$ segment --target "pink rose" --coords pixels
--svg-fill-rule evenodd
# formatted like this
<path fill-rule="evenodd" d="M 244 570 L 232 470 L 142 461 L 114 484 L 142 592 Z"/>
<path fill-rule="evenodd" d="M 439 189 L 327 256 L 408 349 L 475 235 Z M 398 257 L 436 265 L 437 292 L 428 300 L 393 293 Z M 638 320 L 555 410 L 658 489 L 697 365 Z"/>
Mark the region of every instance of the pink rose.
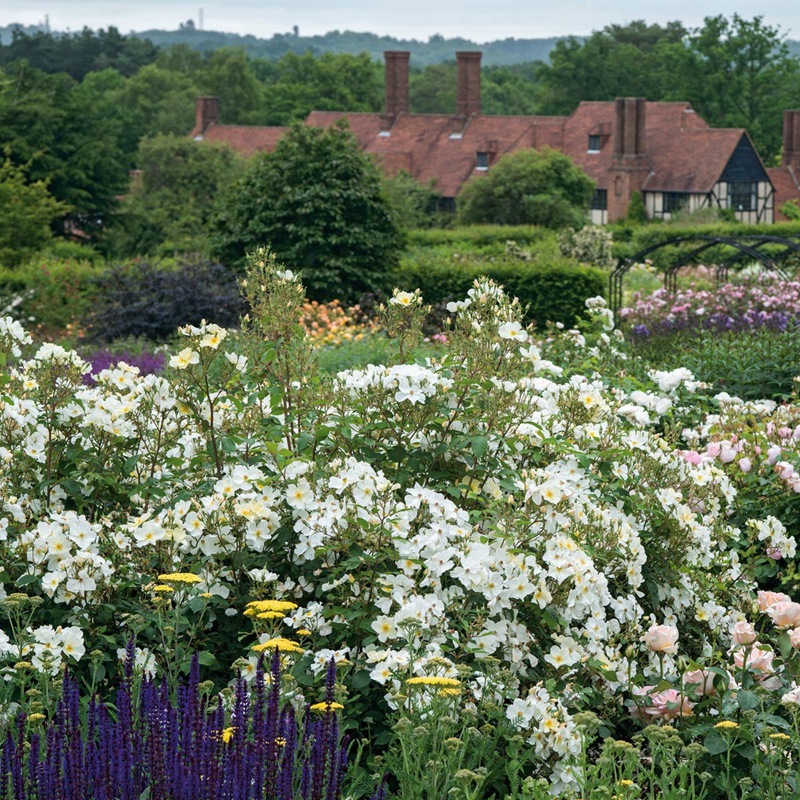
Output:
<path fill-rule="evenodd" d="M 677 654 L 679 633 L 677 627 L 666 625 L 652 625 L 644 636 L 644 641 L 650 650 L 657 653 L 663 653 L 672 655 Z"/>
<path fill-rule="evenodd" d="M 684 717 L 691 716 L 694 704 L 681 692 L 675 689 L 670 689 L 652 694 L 653 686 L 646 686 L 632 689 L 634 694 L 644 699 L 645 703 L 632 709 L 631 715 L 646 722 L 658 719 L 665 721 L 670 721 L 678 717 Z"/>
<path fill-rule="evenodd" d="M 758 591 L 757 596 L 757 601 L 761 611 L 766 611 L 771 606 L 780 602 L 788 602 L 792 599 L 787 595 L 783 593 L 768 591 Z"/>
<path fill-rule="evenodd" d="M 752 468 L 752 464 L 750 459 L 746 457 L 740 459 L 738 463 L 740 468 L 742 472 L 746 473 L 750 472 Z"/>
<path fill-rule="evenodd" d="M 788 632 L 789 637 L 792 647 L 796 649 L 800 647 L 800 627 L 796 627 Z"/>
<path fill-rule="evenodd" d="M 800 604 L 790 601 L 781 601 L 771 605 L 766 609 L 766 613 L 770 616 L 777 627 L 795 627 L 800 625 Z"/>
<path fill-rule="evenodd" d="M 707 452 L 710 457 L 715 458 L 720 455 L 721 446 L 719 442 L 713 442 L 708 445 Z"/>
<path fill-rule="evenodd" d="M 747 654 L 747 659 L 746 664 L 749 669 L 760 672 L 764 675 L 774 672 L 773 662 L 774 654 L 772 651 L 761 650 L 758 646 L 754 646 L 749 651 L 745 649 L 739 650 L 734 654 L 734 663 L 737 668 L 742 669 L 745 664 L 745 654 Z"/>
<path fill-rule="evenodd" d="M 755 642 L 757 635 L 753 625 L 747 621 L 741 620 L 736 623 L 732 630 L 732 637 L 735 642 L 740 645 L 749 645 Z"/>

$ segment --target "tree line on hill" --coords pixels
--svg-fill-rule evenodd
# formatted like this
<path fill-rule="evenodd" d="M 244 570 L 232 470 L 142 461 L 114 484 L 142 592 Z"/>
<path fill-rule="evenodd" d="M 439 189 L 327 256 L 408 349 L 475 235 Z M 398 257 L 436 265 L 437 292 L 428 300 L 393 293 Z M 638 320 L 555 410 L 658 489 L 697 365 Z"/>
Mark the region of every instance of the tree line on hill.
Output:
<path fill-rule="evenodd" d="M 143 246 L 148 239 L 174 236 L 174 232 L 136 234 L 146 217 L 159 215 L 145 204 L 137 211 L 119 200 L 129 194 L 129 170 L 154 164 L 154 153 L 179 155 L 194 121 L 194 97 L 200 94 L 220 96 L 223 123 L 284 126 L 305 118 L 311 110 L 380 111 L 384 97 L 383 65 L 367 53 L 286 54 L 278 59 L 252 56 L 242 49 L 224 48 L 203 53 L 183 43 L 164 46 L 111 29 L 68 34 L 16 31 L 8 44 L 0 44 L 0 143 L 4 148 L 3 160 L 14 168 L 1 173 L 8 184 L 38 186 L 35 196 L 50 196 L 56 203 L 45 204 L 56 234 L 74 232 L 113 250 L 111 241 L 127 240 L 126 248 Z M 487 114 L 569 114 L 581 100 L 609 100 L 619 96 L 644 96 L 652 100 L 688 100 L 712 126 L 746 127 L 768 163 L 779 157 L 783 109 L 800 107 L 800 58 L 791 54 L 781 31 L 758 18 L 734 17 L 708 17 L 700 28 L 688 30 L 680 23 L 611 25 L 582 40 L 571 36 L 555 43 L 548 60 L 482 69 L 483 112 Z M 412 67 L 410 93 L 412 111 L 420 113 L 452 112 L 455 107 L 456 72 L 455 61 Z M 186 208 L 197 208 L 201 219 L 233 173 L 231 156 L 207 157 L 195 159 L 181 155 L 199 174 L 176 183 L 196 191 Z M 0 208 L 0 231 L 12 229 L 8 221 Z M 165 152 L 165 136 L 177 137 Z M 423 186 L 422 201 L 428 203 L 430 192 Z M 196 219 L 178 238 L 196 229 Z"/>

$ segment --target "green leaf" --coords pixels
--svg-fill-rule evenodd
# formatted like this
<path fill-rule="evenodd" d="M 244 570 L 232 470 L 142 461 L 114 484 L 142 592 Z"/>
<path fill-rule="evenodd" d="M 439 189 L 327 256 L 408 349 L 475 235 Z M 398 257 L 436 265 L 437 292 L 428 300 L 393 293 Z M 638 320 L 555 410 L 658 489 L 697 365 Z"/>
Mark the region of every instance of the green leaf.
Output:
<path fill-rule="evenodd" d="M 213 653 L 209 651 L 205 650 L 200 652 L 198 657 L 200 665 L 207 667 L 215 667 L 219 666 L 219 662 Z"/>
<path fill-rule="evenodd" d="M 790 638 L 788 632 L 784 632 L 778 637 L 777 642 L 778 648 L 783 658 L 788 660 L 793 650 Z"/>
<path fill-rule="evenodd" d="M 18 587 L 22 587 L 27 586 L 36 582 L 39 580 L 39 576 L 36 575 L 26 574 L 17 579 L 16 584 Z"/>
<path fill-rule="evenodd" d="M 757 695 L 751 691 L 743 690 L 738 693 L 737 700 L 739 707 L 743 710 L 750 710 L 758 708 L 761 704 Z"/>
<path fill-rule="evenodd" d="M 728 740 L 717 731 L 712 731 L 705 737 L 704 745 L 711 755 L 718 755 L 727 752 L 729 745 Z"/>

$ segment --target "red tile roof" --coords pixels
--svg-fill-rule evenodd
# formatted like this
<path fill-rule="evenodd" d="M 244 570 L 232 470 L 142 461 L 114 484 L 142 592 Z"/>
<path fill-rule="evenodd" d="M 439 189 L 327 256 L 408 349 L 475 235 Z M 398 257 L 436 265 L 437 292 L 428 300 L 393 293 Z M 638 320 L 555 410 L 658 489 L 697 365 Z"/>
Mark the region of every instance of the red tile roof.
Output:
<path fill-rule="evenodd" d="M 400 114 L 393 119 L 379 113 L 311 112 L 305 122 L 316 127 L 327 127 L 344 118 L 365 151 L 376 158 L 390 175 L 403 169 L 422 183 L 433 182 L 437 192 L 445 197 L 454 197 L 467 179 L 484 171 L 475 169 L 477 152 L 488 152 L 490 165 L 505 154 L 524 148 L 549 146 L 565 152 L 602 188 L 609 188 L 614 160 L 615 106 L 613 102 L 584 102 L 568 117 L 500 116 L 475 116 L 468 118 L 446 115 Z M 696 114 L 688 103 L 647 102 L 645 110 L 645 144 L 639 167 L 649 173 L 643 189 L 653 191 L 708 192 L 718 180 L 745 130 L 712 128 Z M 287 128 L 212 125 L 205 133 L 205 139 L 225 142 L 244 155 L 273 149 Z M 588 137 L 591 133 L 601 137 L 600 153 L 588 153 Z"/>
<path fill-rule="evenodd" d="M 273 150 L 278 142 L 289 129 L 288 127 L 242 126 L 213 124 L 201 135 L 194 135 L 194 139 L 208 141 L 219 142 L 227 144 L 234 150 L 244 156 L 250 157 L 261 151 L 269 152 Z"/>

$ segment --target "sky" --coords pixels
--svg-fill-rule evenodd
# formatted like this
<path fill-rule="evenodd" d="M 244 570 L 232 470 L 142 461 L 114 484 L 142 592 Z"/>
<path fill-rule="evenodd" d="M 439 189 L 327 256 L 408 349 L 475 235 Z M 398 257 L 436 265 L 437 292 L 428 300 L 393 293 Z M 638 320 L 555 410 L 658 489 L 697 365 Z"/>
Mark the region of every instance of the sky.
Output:
<path fill-rule="evenodd" d="M 641 0 L 612 0 L 602 3 L 585 0 L 437 0 L 289 0 L 196 0 L 192 3 L 172 0 L 139 0 L 133 2 L 114 0 L 0 0 L 0 26 L 16 23 L 28 25 L 42 23 L 47 14 L 52 31 L 106 28 L 113 24 L 123 33 L 151 28 L 173 30 L 190 18 L 198 23 L 199 9 L 203 8 L 204 29 L 254 35 L 263 38 L 291 31 L 296 24 L 302 36 L 320 34 L 339 29 L 424 40 L 437 33 L 449 38 L 460 36 L 479 43 L 507 38 L 541 38 L 566 35 L 584 35 L 613 23 L 623 24 L 638 19 L 660 24 L 677 19 L 689 28 L 701 25 L 704 17 L 736 13 L 749 20 L 758 12 L 766 22 L 794 39 L 800 39 L 800 3 L 775 0 L 761 0 L 757 6 L 750 0 L 729 0 L 722 10 L 710 0 L 672 0 L 667 4 L 642 4 Z"/>

